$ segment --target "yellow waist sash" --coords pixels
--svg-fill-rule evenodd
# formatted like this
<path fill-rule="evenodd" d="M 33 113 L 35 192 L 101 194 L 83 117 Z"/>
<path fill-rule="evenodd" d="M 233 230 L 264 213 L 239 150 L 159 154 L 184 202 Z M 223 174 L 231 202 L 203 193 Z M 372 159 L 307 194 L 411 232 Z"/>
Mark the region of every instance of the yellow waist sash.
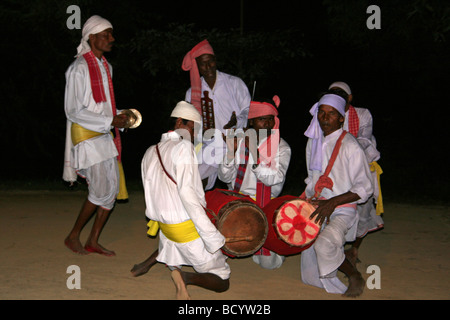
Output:
<path fill-rule="evenodd" d="M 160 228 L 162 233 L 170 240 L 174 242 L 180 243 L 184 243 L 192 241 L 200 237 L 198 233 L 192 220 L 188 220 L 184 222 L 176 224 L 166 224 L 156 221 L 150 220 L 147 225 L 149 228 L 147 233 L 151 236 L 156 236 L 158 229 Z"/>
<path fill-rule="evenodd" d="M 89 130 L 83 127 L 76 123 L 72 123 L 71 130 L 71 136 L 73 145 L 76 145 L 83 141 L 99 136 L 105 134 L 103 133 L 97 132 Z"/>
<path fill-rule="evenodd" d="M 381 215 L 384 211 L 382 196 L 380 180 L 380 176 L 383 172 L 381 168 L 376 161 L 372 161 L 374 162 L 369 163 L 370 169 L 372 172 L 376 172 L 377 178 L 378 187 L 379 191 L 376 208 L 376 213 L 377 215 Z"/>
<path fill-rule="evenodd" d="M 72 123 L 71 130 L 71 137 L 73 145 L 76 145 L 83 141 L 105 134 L 106 133 L 101 133 L 89 130 L 83 127 L 76 123 Z M 121 162 L 118 160 L 119 173 L 120 177 L 119 182 L 119 193 L 117 196 L 117 200 L 123 200 L 128 199 L 128 193 L 126 188 L 126 184 L 123 166 Z"/>

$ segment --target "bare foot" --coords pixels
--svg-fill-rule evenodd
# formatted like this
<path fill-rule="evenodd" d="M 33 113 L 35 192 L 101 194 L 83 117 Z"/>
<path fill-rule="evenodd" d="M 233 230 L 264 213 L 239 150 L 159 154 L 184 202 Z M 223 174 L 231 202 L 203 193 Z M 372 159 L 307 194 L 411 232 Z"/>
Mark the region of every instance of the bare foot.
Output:
<path fill-rule="evenodd" d="M 76 239 L 71 239 L 68 237 L 67 237 L 64 242 L 64 243 L 66 246 L 67 247 L 74 252 L 81 255 L 87 255 L 88 253 L 83 247 L 81 243 L 78 238 Z"/>
<path fill-rule="evenodd" d="M 358 258 L 358 249 L 354 247 L 352 247 L 350 248 L 344 252 L 346 257 L 352 265 L 356 268 L 356 264 L 360 262 L 360 261 Z"/>
<path fill-rule="evenodd" d="M 135 264 L 131 270 L 132 275 L 135 277 L 141 276 L 142 275 L 148 272 L 151 267 L 148 263 L 144 262 L 137 264 Z"/>
<path fill-rule="evenodd" d="M 176 269 L 171 272 L 171 277 L 175 285 L 176 289 L 176 294 L 177 300 L 189 300 L 191 299 L 188 293 L 186 286 L 182 277 L 181 270 L 177 269 Z"/>
<path fill-rule="evenodd" d="M 114 256 L 116 255 L 114 251 L 108 250 L 98 244 L 94 245 L 88 245 L 86 244 L 84 248 L 87 252 L 98 253 L 102 255 L 109 256 Z"/>
<path fill-rule="evenodd" d="M 365 284 L 364 280 L 359 272 L 357 272 L 350 276 L 349 277 L 349 285 L 347 290 L 343 295 L 343 296 L 348 297 L 355 297 L 360 296 L 363 292 Z"/>

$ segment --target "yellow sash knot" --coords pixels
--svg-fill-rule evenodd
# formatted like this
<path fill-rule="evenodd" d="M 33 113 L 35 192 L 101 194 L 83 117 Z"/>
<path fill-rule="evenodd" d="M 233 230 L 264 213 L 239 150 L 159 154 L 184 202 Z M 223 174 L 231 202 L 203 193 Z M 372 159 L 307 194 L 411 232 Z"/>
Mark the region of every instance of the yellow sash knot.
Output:
<path fill-rule="evenodd" d="M 76 145 L 83 141 L 105 134 L 103 133 L 92 131 L 85 128 L 76 123 L 72 123 L 71 130 L 71 136 L 73 145 Z M 128 199 L 128 194 L 126 186 L 124 171 L 122 163 L 118 160 L 119 176 L 120 174 L 119 185 L 119 194 L 117 195 L 117 199 L 120 200 Z"/>
<path fill-rule="evenodd" d="M 380 176 L 383 172 L 381 168 L 376 161 L 372 161 L 374 162 L 369 163 L 370 169 L 372 172 L 376 172 L 377 178 L 378 187 L 379 191 L 379 194 L 377 199 L 376 212 L 377 215 L 381 215 L 384 211 L 382 195 L 381 188 L 380 180 Z"/>
<path fill-rule="evenodd" d="M 166 224 L 156 221 L 150 220 L 147 225 L 149 228 L 147 233 L 151 236 L 156 236 L 159 228 L 161 231 L 169 240 L 179 243 L 184 243 L 192 241 L 200 237 L 198 233 L 192 220 L 188 220 L 184 222 L 176 224 Z"/>

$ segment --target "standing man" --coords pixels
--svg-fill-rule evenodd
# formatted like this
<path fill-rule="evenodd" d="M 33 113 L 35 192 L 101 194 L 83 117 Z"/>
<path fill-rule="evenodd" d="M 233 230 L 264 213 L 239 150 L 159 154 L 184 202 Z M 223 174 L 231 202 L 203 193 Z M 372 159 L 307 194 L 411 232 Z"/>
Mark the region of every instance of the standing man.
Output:
<path fill-rule="evenodd" d="M 223 141 L 222 134 L 226 134 L 226 130 L 232 128 L 237 129 L 246 127 L 251 97 L 247 87 L 243 81 L 238 77 L 221 72 L 217 70 L 216 59 L 213 49 L 207 40 L 203 40 L 185 55 L 182 65 L 182 69 L 186 71 L 190 71 L 191 88 L 187 89 L 185 100 L 190 102 L 195 106 L 202 116 L 203 128 L 201 135 L 203 141 L 203 145 L 199 167 L 202 180 L 206 180 L 206 191 L 213 188 L 217 178 L 218 165 L 222 161 L 226 146 Z M 214 134 L 213 131 L 205 132 L 212 129 L 221 134 Z"/>
<path fill-rule="evenodd" d="M 194 106 L 184 101 L 180 101 L 172 112 L 173 126 L 170 131 L 162 135 L 161 142 L 149 148 L 144 155 L 142 162 L 142 176 L 146 206 L 146 215 L 150 220 L 148 226 L 150 235 L 155 236 L 159 228 L 159 248 L 147 260 L 133 268 L 132 272 L 135 277 L 146 272 L 157 262 L 165 263 L 172 272 L 171 276 L 175 284 L 178 299 L 189 299 L 186 285 L 194 285 L 218 292 L 226 291 L 229 287 L 230 268 L 226 261 L 226 256 L 219 250 L 225 244 L 225 238 L 217 229 L 207 216 L 205 211 L 206 203 L 202 184 L 198 170 L 197 159 L 193 148 L 194 130 L 194 124 L 201 125 L 200 115 Z M 185 272 L 180 269 L 184 265 L 192 266 L 196 273 Z"/>
<path fill-rule="evenodd" d="M 377 149 L 376 139 L 373 135 L 373 121 L 372 116 L 369 110 L 365 108 L 356 108 L 351 105 L 353 98 L 351 89 L 347 83 L 343 82 L 334 82 L 329 87 L 329 92 L 337 94 L 344 98 L 346 102 L 345 110 L 346 114 L 343 128 L 354 136 L 363 148 L 372 173 L 373 188 L 374 192 L 367 202 L 357 205 L 357 209 L 359 217 L 356 239 L 353 243 L 351 248 L 346 251 L 346 254 L 352 263 L 356 264 L 358 260 L 358 250 L 364 238 L 368 232 L 372 232 L 383 228 L 384 222 L 381 215 L 384 211 L 380 183 L 380 177 L 382 170 L 377 162 L 380 158 L 380 153 Z"/>
<path fill-rule="evenodd" d="M 286 179 L 286 175 L 291 155 L 291 149 L 287 142 L 280 137 L 279 128 L 278 108 L 280 101 L 279 96 L 273 96 L 273 102 L 261 102 L 251 101 L 249 115 L 249 127 L 244 138 L 237 143 L 236 139 L 227 139 L 228 150 L 223 162 L 219 167 L 219 179 L 228 184 L 229 189 L 249 196 L 256 200 L 258 206 L 263 208 L 272 198 L 276 198 L 281 192 Z M 286 258 L 267 249 L 263 248 L 252 256 L 254 262 L 267 269 L 279 268 Z"/>
<path fill-rule="evenodd" d="M 355 239 L 358 217 L 356 210 L 356 204 L 366 202 L 373 192 L 370 170 L 368 166 L 364 152 L 359 144 L 353 136 L 342 129 L 344 121 L 346 101 L 342 97 L 332 94 L 326 94 L 310 110 L 313 119 L 305 134 L 309 138 L 306 149 L 306 157 L 308 176 L 305 181 L 307 185 L 305 191 L 306 198 L 317 207 L 310 217 L 323 226 L 313 245 L 301 253 L 301 265 L 302 281 L 307 284 L 323 288 L 330 293 L 342 293 L 346 296 L 353 297 L 360 295 L 363 291 L 365 283 L 361 275 L 353 264 L 346 257 L 344 253 L 344 246 L 346 241 L 351 241 Z M 338 269 L 350 279 L 348 289 L 337 277 Z"/>
<path fill-rule="evenodd" d="M 83 205 L 73 228 L 65 240 L 65 245 L 74 252 L 81 254 L 87 254 L 93 252 L 108 256 L 115 256 L 114 252 L 106 249 L 98 243 L 98 239 L 119 194 L 119 182 L 124 185 L 123 171 L 120 164 L 121 150 L 121 142 L 118 128 L 125 128 L 128 119 L 126 115 L 120 115 L 116 108 L 111 75 L 113 70 L 104 56 L 104 52 L 110 52 L 114 41 L 112 24 L 101 16 L 91 16 L 83 26 L 81 43 L 77 49 L 78 53 L 75 60 L 69 67 L 66 73 L 65 110 L 67 121 L 66 154 L 64 174 L 63 178 L 68 181 L 75 181 L 73 170 L 85 178 L 89 187 L 89 194 Z M 95 212 L 97 212 L 91 232 L 84 247 L 80 241 L 80 233 Z M 122 190 L 127 191 L 123 186 Z"/>

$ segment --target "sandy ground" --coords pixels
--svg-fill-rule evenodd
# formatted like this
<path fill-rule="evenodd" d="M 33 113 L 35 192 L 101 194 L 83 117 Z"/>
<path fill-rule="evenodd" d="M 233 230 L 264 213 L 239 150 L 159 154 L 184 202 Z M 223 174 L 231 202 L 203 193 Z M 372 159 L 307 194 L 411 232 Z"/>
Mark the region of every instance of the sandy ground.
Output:
<path fill-rule="evenodd" d="M 107 257 L 96 254 L 80 256 L 67 249 L 63 242 L 75 220 L 86 193 L 81 191 L 37 191 L 5 192 L 0 197 L 0 228 L 1 232 L 0 251 L 0 300 L 40 299 L 49 300 L 93 300 L 97 299 L 118 300 L 171 300 L 175 298 L 175 289 L 168 270 L 164 265 L 158 264 L 145 275 L 137 278 L 131 276 L 130 270 L 134 264 L 143 261 L 157 246 L 158 240 L 147 237 L 143 195 L 138 191 L 130 193 L 130 202 L 116 206 L 100 238 L 102 245 L 117 252 L 115 257 Z M 450 264 L 449 243 L 450 208 L 446 207 L 430 206 L 414 206 L 385 202 L 385 228 L 367 236 L 361 248 L 359 270 L 366 280 L 373 274 L 366 271 L 369 265 L 377 265 L 380 269 L 380 289 L 366 289 L 357 300 L 376 299 L 450 299 Z M 276 270 L 265 270 L 254 264 L 251 258 L 228 259 L 232 272 L 230 289 L 224 293 L 216 293 L 195 287 L 187 287 L 193 300 L 291 300 L 314 299 L 346 299 L 339 295 L 329 294 L 323 290 L 303 284 L 300 277 L 300 255 L 288 257 L 282 267 Z M 68 289 L 66 281 L 72 275 L 66 271 L 71 264 L 80 267 L 81 289 Z M 92 221 L 82 234 L 82 239 L 86 239 Z"/>

